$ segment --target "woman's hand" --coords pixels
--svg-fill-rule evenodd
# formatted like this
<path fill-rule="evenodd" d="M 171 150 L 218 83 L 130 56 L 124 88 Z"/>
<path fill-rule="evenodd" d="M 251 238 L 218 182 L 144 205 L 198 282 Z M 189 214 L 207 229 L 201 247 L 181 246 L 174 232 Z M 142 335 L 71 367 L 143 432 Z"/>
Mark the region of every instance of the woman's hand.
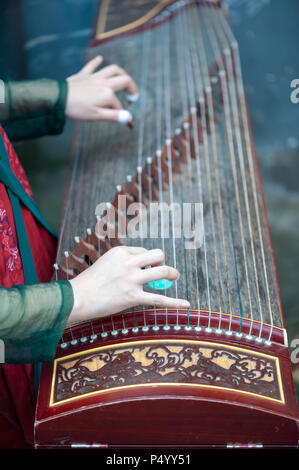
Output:
<path fill-rule="evenodd" d="M 129 95 L 137 96 L 138 90 L 134 81 L 123 69 L 116 65 L 110 65 L 96 72 L 95 71 L 103 61 L 102 57 L 98 56 L 86 64 L 84 68 L 78 73 L 67 78 L 68 86 L 68 93 L 65 113 L 70 119 L 91 121 L 100 120 L 105 120 L 115 122 L 120 122 L 122 116 L 122 123 L 128 123 L 132 121 L 132 116 L 128 111 L 124 110 L 121 103 L 115 94 L 116 91 L 125 89 Z"/>
<path fill-rule="evenodd" d="M 74 294 L 74 305 L 69 318 L 69 322 L 89 320 L 98 317 L 104 317 L 138 305 L 149 305 L 173 308 L 187 308 L 191 305 L 185 300 L 172 298 L 157 294 L 143 291 L 143 284 L 161 279 L 176 280 L 179 275 L 178 271 L 172 267 L 163 265 L 164 259 L 164 254 L 160 249 L 147 250 L 141 247 L 126 247 L 122 246 L 113 248 L 106 253 L 89 268 L 70 281 Z M 153 267 L 146 269 L 142 269 L 149 265 Z"/>

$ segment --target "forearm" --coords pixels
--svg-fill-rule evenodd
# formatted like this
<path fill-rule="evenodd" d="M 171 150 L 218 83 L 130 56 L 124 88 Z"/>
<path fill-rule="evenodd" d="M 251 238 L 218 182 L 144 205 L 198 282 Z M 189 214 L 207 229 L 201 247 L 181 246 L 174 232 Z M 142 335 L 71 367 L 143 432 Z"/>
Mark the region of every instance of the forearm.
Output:
<path fill-rule="evenodd" d="M 67 281 L 59 281 L 50 283 L 31 286 L 15 286 L 9 289 L 0 287 L 0 302 L 1 306 L 0 321 L 0 338 L 4 340 L 5 346 L 5 362 L 12 363 L 21 363 L 41 361 L 48 362 L 52 361 L 54 357 L 57 344 L 61 336 L 74 303 L 72 287 Z"/>
<path fill-rule="evenodd" d="M 41 80 L 21 81 L 16 82 L 10 81 L 5 83 L 5 103 L 0 105 L 0 121 L 11 140 L 16 141 L 28 138 L 39 137 L 48 134 L 58 134 L 62 132 L 65 122 L 65 110 L 67 95 L 67 82 L 64 80 L 39 79 Z"/>

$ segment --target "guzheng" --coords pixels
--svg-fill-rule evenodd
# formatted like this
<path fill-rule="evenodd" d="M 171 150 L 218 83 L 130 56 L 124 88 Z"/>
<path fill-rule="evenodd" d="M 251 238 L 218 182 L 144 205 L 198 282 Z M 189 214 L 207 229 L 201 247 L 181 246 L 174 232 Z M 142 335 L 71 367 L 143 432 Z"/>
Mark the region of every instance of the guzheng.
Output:
<path fill-rule="evenodd" d="M 286 333 L 281 306 L 261 183 L 244 92 L 238 47 L 222 5 L 218 2 L 186 1 L 102 1 L 95 33 L 88 51 L 88 59 L 100 53 L 108 63 L 122 65 L 139 85 L 139 99 L 130 104 L 134 120 L 134 128 L 106 123 L 79 122 L 75 134 L 55 271 L 56 279 L 70 279 L 86 268 L 111 247 L 120 244 L 164 249 L 167 263 L 180 270 L 180 278 L 165 291 L 166 295 L 189 299 L 191 309 L 174 310 L 143 306 L 105 318 L 74 325 L 66 329 L 57 351 L 54 363 L 43 366 L 35 422 L 35 447 L 243 447 L 297 446 L 298 440 L 298 413 L 292 378 Z M 133 217 L 125 211 L 133 203 L 137 204 L 140 223 L 142 209 L 161 203 L 169 205 L 169 234 L 165 235 L 165 220 L 159 220 L 159 235 L 153 238 L 142 230 L 139 237 L 120 234 L 120 224 L 129 225 Z M 192 203 L 190 235 L 175 236 L 185 217 L 179 218 L 173 207 L 184 210 Z M 105 203 L 106 210 L 100 214 L 95 210 L 99 203 Z M 195 224 L 195 206 L 199 209 L 200 227 Z M 126 206 L 120 207 L 119 196 L 123 196 Z M 98 230 L 99 224 L 107 230 L 104 234 Z M 197 245 L 190 248 L 192 236 Z M 110 218 L 112 208 L 116 217 Z"/>

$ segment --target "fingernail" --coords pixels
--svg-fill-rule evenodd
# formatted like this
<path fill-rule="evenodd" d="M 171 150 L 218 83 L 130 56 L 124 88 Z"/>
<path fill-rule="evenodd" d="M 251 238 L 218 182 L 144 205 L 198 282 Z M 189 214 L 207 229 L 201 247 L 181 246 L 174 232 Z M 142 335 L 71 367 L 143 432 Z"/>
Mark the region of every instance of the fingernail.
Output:
<path fill-rule="evenodd" d="M 118 116 L 118 122 L 121 124 L 127 124 L 127 123 L 132 121 L 132 116 L 130 112 L 126 110 L 123 109 L 119 111 Z"/>
<path fill-rule="evenodd" d="M 135 102 L 137 101 L 139 97 L 139 93 L 133 94 L 128 94 L 127 92 L 126 97 L 127 101 L 131 102 Z"/>
<path fill-rule="evenodd" d="M 181 302 L 181 306 L 186 308 L 190 307 L 190 303 L 189 302 L 184 300 L 184 301 Z"/>

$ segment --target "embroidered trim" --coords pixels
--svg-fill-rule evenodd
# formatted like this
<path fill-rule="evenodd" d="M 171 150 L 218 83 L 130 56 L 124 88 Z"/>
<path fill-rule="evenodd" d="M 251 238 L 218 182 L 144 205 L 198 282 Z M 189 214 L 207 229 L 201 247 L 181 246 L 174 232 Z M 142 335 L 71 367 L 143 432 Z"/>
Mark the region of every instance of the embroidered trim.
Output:
<path fill-rule="evenodd" d="M 1 243 L 3 250 L 4 257 L 6 269 L 11 272 L 15 270 L 20 270 L 22 266 L 18 248 L 17 243 L 10 225 L 7 214 L 6 210 L 4 208 L 4 204 L 2 200 L 0 200 L 0 235 Z"/>

